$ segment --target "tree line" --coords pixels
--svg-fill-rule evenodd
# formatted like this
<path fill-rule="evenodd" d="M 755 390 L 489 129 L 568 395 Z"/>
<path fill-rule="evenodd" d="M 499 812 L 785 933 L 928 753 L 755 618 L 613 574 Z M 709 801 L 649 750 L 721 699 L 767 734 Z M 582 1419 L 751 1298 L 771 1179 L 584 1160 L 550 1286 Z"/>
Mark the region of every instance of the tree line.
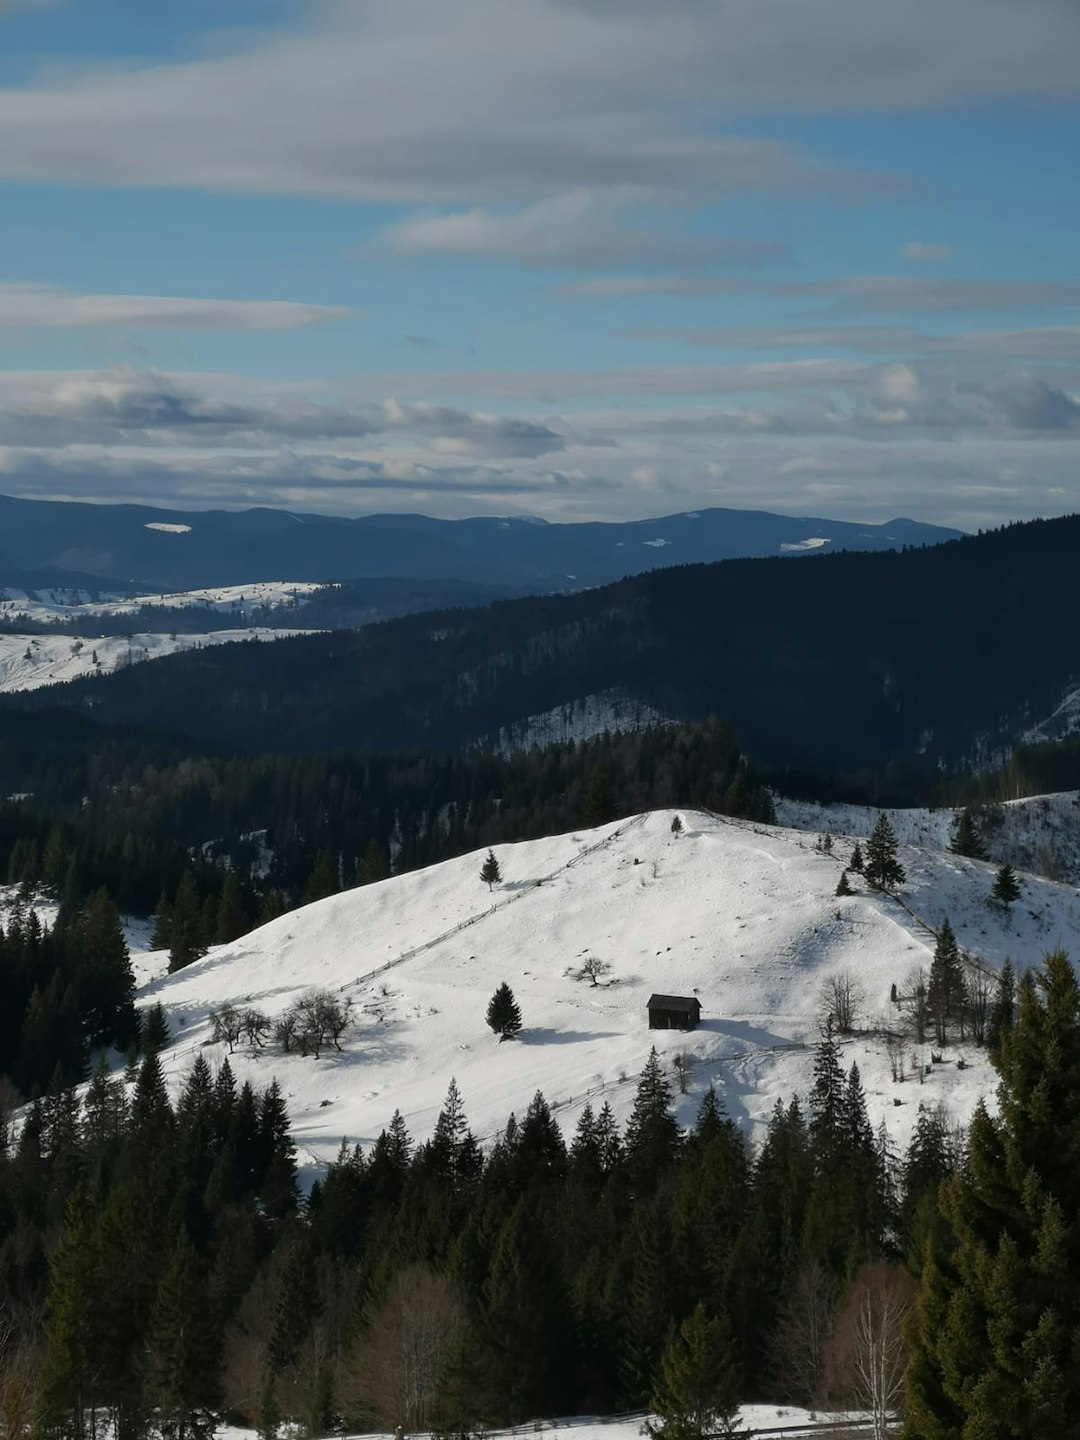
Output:
<path fill-rule="evenodd" d="M 967 1138 L 936 1108 L 920 1107 L 906 1155 L 870 1126 L 860 1076 L 829 1031 L 817 1047 L 809 1095 L 777 1103 L 760 1144 L 752 1147 L 710 1087 L 688 1133 L 675 1122 L 671 1081 L 654 1050 L 640 1076 L 628 1124 L 620 1128 L 609 1105 L 584 1108 L 567 1140 L 541 1093 L 484 1150 L 469 1127 L 463 1099 L 452 1081 L 431 1138 L 417 1145 L 399 1113 L 369 1149 L 347 1145 L 303 1201 L 281 1091 L 237 1088 L 226 1058 L 215 1075 L 200 1054 L 173 1105 L 155 1048 L 125 1079 L 98 1068 L 85 1095 L 53 1087 L 0 1154 L 0 1419 L 7 1435 L 95 1436 L 108 1416 L 120 1440 L 209 1436 L 224 1414 L 271 1436 L 289 1419 L 314 1436 L 347 1426 L 433 1428 L 449 1436 L 537 1417 L 653 1406 L 655 1430 L 680 1440 L 729 1431 L 739 1400 L 860 1406 L 883 1435 L 902 1413 L 910 1440 L 1066 1434 L 1080 1396 L 1072 1339 L 1080 1316 L 1073 1216 L 1080 1166 L 1071 1137 L 1080 1098 L 1080 998 L 1070 961 L 1058 951 L 1022 979 L 993 1051 L 1002 1086 L 996 1118 L 980 1105 Z"/>

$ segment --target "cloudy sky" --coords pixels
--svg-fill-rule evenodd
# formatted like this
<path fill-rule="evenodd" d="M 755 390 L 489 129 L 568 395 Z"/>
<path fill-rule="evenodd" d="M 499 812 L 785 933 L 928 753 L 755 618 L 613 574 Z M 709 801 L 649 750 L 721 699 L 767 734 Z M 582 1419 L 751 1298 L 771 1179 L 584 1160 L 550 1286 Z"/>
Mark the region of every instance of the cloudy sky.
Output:
<path fill-rule="evenodd" d="M 900 514 L 969 528 L 1080 509 L 1080 4 L 1075 0 L 355 0 L 0 0 L 0 493 L 191 506 L 267 504 L 343 514 L 392 509 L 448 515 L 519 513 L 556 519 L 631 518 L 720 504 L 879 521 Z"/>

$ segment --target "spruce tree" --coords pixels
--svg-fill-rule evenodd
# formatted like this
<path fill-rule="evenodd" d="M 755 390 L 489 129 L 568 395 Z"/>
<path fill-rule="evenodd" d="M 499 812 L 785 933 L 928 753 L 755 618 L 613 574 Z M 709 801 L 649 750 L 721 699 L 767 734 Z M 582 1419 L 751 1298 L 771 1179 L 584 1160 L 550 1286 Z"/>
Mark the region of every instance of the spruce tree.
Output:
<path fill-rule="evenodd" d="M 864 856 L 860 843 L 856 840 L 850 859 L 848 868 L 857 873 L 862 873 L 864 869 Z"/>
<path fill-rule="evenodd" d="M 174 973 L 199 959 L 206 953 L 207 945 L 205 939 L 203 910 L 193 872 L 186 870 L 182 878 L 173 903 L 169 927 L 170 945 L 169 972 Z"/>
<path fill-rule="evenodd" d="M 1005 861 L 997 872 L 991 894 L 991 898 L 994 903 L 1007 911 L 1012 904 L 1019 898 L 1021 893 L 1019 881 L 1011 865 Z"/>
<path fill-rule="evenodd" d="M 963 857 L 984 861 L 987 857 L 986 846 L 976 826 L 970 807 L 964 807 L 955 817 L 950 836 L 949 851 Z"/>
<path fill-rule="evenodd" d="M 226 944 L 238 938 L 248 930 L 250 924 L 242 889 L 236 872 L 230 869 L 226 874 L 216 908 L 214 940 L 219 944 Z"/>
<path fill-rule="evenodd" d="M 361 885 L 376 883 L 389 877 L 390 871 L 389 865 L 382 847 L 376 838 L 372 837 L 367 844 L 359 869 L 359 881 Z"/>
<path fill-rule="evenodd" d="M 496 857 L 493 850 L 489 849 L 480 873 L 480 878 L 482 882 L 487 884 L 490 892 L 495 884 L 501 883 L 501 871 Z"/>
<path fill-rule="evenodd" d="M 652 1406 L 660 1423 L 648 1423 L 646 1427 L 650 1435 L 672 1440 L 704 1440 L 711 1436 L 723 1440 L 744 1433 L 738 1423 L 738 1378 L 730 1329 L 725 1319 L 709 1315 L 700 1302 L 669 1341 L 661 1359 L 659 1379 L 652 1398 Z"/>
<path fill-rule="evenodd" d="M 1080 1185 L 1080 1155 L 1076 1140 L 1076 1117 L 1080 1110 L 1080 992 L 1072 965 L 1063 950 L 1048 954 L 1038 975 L 1026 975 L 1020 985 L 1015 1030 L 1001 1042 L 997 1117 L 978 1106 L 971 1124 L 965 1165 L 941 1190 L 940 1211 L 945 1238 L 930 1245 L 923 1267 L 910 1343 L 907 1395 L 907 1440 L 966 1440 L 971 1437 L 1071 1436 L 1080 1407 L 1080 1375 L 1075 1337 L 1080 1331 L 1080 1231 L 1074 1222 Z"/>
<path fill-rule="evenodd" d="M 947 917 L 943 922 L 936 944 L 930 972 L 927 994 L 927 1008 L 935 1027 L 935 1037 L 937 1045 L 943 1045 L 947 1042 L 949 1026 L 956 1020 L 961 1021 L 961 1035 L 964 1007 L 966 1000 L 966 987 L 960 950 L 950 923 Z"/>
<path fill-rule="evenodd" d="M 894 890 L 905 882 L 905 872 L 898 859 L 898 844 L 892 824 L 883 810 L 879 815 L 867 844 L 864 865 L 864 871 L 867 881 L 873 888 L 881 890 Z"/>
<path fill-rule="evenodd" d="M 1003 1044 L 1013 1032 L 1016 1016 L 1016 976 L 1010 960 L 1007 956 L 999 974 L 993 1005 L 987 1030 L 987 1047 L 992 1061 L 995 1065 L 999 1063 Z"/>
<path fill-rule="evenodd" d="M 334 858 L 328 850 L 322 849 L 316 856 L 303 893 L 302 903 L 309 904 L 331 896 L 340 891 L 340 879 L 338 866 Z"/>
<path fill-rule="evenodd" d="M 504 981 L 493 995 L 488 1005 L 486 1017 L 488 1025 L 501 1041 L 515 1038 L 523 1026 L 520 1009 L 508 984 Z"/>
<path fill-rule="evenodd" d="M 663 1072 L 657 1052 L 653 1047 L 639 1080 L 625 1139 L 626 1158 L 640 1190 L 649 1190 L 672 1169 L 682 1138 L 672 1110 L 672 1090 Z"/>
<path fill-rule="evenodd" d="M 843 869 L 835 890 L 836 897 L 851 896 L 854 892 L 848 879 L 848 869 Z"/>
<path fill-rule="evenodd" d="M 673 818 L 670 827 L 671 833 L 676 839 L 682 834 L 684 827 L 680 816 L 676 814 Z"/>
<path fill-rule="evenodd" d="M 156 1412 L 161 1433 L 170 1440 L 197 1440 L 214 1435 L 217 1423 L 210 1409 L 218 1403 L 221 1340 L 211 1307 L 206 1304 L 206 1283 L 190 1240 L 182 1233 L 174 1246 L 160 1283 L 150 1326 L 146 1390 L 147 1399 Z"/>

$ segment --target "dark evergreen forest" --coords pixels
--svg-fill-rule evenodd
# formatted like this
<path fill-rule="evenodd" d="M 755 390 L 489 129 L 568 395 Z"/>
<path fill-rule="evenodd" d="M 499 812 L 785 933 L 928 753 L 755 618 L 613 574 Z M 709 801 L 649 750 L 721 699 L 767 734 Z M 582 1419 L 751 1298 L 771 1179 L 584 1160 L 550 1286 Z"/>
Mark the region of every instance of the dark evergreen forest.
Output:
<path fill-rule="evenodd" d="M 614 690 L 684 722 L 716 715 L 732 726 L 758 764 L 858 769 L 917 759 L 954 765 L 990 755 L 1052 712 L 1067 688 L 1080 682 L 1080 659 L 1068 627 L 1054 622 L 1072 613 L 1080 516 L 1017 525 L 940 545 L 883 554 L 846 552 L 797 563 L 779 558 L 664 569 L 575 595 L 523 598 L 473 610 L 456 609 L 274 644 L 211 648 L 7 699 L 7 705 L 91 707 L 99 720 L 179 728 L 193 736 L 245 750 L 322 751 L 338 746 L 458 748 L 497 736 L 502 727 L 586 696 Z"/>
<path fill-rule="evenodd" d="M 810 1094 L 777 1105 L 760 1145 L 751 1148 L 709 1088 L 688 1134 L 673 1120 L 671 1083 L 654 1051 L 640 1078 L 629 1123 L 621 1132 L 608 1106 L 584 1110 L 566 1138 L 540 1093 L 485 1151 L 470 1132 L 464 1100 L 452 1082 L 431 1139 L 416 1145 L 399 1114 L 368 1149 L 343 1143 L 337 1162 L 301 1197 L 285 1105 L 275 1083 L 259 1093 L 198 1057 L 174 1106 L 164 1088 L 155 1038 L 122 1077 L 99 1068 L 84 1096 L 54 1085 L 0 1152 L 0 1407 L 7 1432 L 92 1437 L 108 1414 L 120 1439 L 208 1435 L 222 1413 L 272 1434 L 287 1417 L 315 1436 L 342 1426 L 434 1428 L 449 1436 L 540 1416 L 658 1407 L 665 1434 L 701 1436 L 701 1415 L 728 1416 L 739 1398 L 874 1406 L 865 1378 L 868 1357 L 882 1407 L 900 1408 L 906 1368 L 909 1440 L 1066 1434 L 1080 1394 L 1072 1337 L 1080 1317 L 1071 1216 L 1080 1178 L 1068 1134 L 1080 1104 L 1080 998 L 1069 959 L 1056 952 L 1014 992 L 1001 986 L 993 1010 L 991 1053 L 1002 1083 L 998 1118 L 979 1107 L 968 1139 L 950 1131 L 937 1111 L 920 1107 L 910 1151 L 899 1157 L 869 1126 L 858 1069 L 829 1030 L 817 1048 Z M 692 1357 L 709 1360 L 705 1386 Z"/>

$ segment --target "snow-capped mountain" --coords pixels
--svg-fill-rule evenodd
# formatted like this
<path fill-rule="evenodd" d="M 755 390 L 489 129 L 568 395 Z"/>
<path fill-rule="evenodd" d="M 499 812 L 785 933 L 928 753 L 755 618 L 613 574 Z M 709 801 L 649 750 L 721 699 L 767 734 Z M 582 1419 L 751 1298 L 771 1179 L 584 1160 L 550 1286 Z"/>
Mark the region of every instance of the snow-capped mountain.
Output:
<path fill-rule="evenodd" d="M 343 1137 L 369 1143 L 399 1108 L 415 1137 L 429 1135 L 451 1078 L 456 1078 L 476 1134 L 489 1139 L 541 1089 L 569 1129 L 587 1100 L 628 1116 L 636 1079 L 654 1043 L 670 1072 L 688 1077 L 679 1115 L 688 1122 L 708 1085 L 714 1082 L 729 1111 L 752 1132 L 764 1123 L 776 1099 L 808 1091 L 826 981 L 847 971 L 864 993 L 862 1032 L 845 1042 L 846 1060 L 860 1066 L 873 1121 L 905 1145 L 921 1103 L 942 1103 L 962 1119 L 980 1095 L 992 1099 L 996 1081 L 985 1052 L 972 1045 L 951 1048 L 919 1083 L 931 1047 L 905 1042 L 901 1059 L 906 1081 L 891 1078 L 896 1056 L 873 1030 L 901 1024 L 889 993 L 931 960 L 935 930 L 948 915 L 963 947 L 993 974 L 1007 956 L 1022 969 L 1058 942 L 1080 956 L 1080 894 L 1068 887 L 1025 874 L 1022 899 L 1006 915 L 988 904 L 994 868 L 922 846 L 905 846 L 903 902 L 867 892 L 837 898 L 835 888 L 852 843 L 837 836 L 830 856 L 806 833 L 683 811 L 683 833 L 672 833 L 673 811 L 657 811 L 607 827 L 499 848 L 502 881 L 490 891 L 480 880 L 481 852 L 339 895 L 292 912 L 168 977 L 162 956 L 144 958 L 139 1004 L 165 1006 L 174 1040 L 163 1058 L 172 1085 L 179 1085 L 199 1052 L 220 1063 L 228 1047 L 211 1043 L 212 1012 L 227 1004 L 254 1007 L 274 1018 L 307 989 L 326 988 L 351 1001 L 356 1019 L 341 1046 L 317 1059 L 237 1046 L 230 1060 L 238 1075 L 264 1085 L 275 1075 L 286 1093 L 301 1158 L 311 1174 L 333 1157 Z M 703 1023 L 691 1033 L 649 1030 L 646 1006 L 652 992 L 698 997 Z M 511 984 L 525 1025 L 518 1040 L 501 1044 L 484 1023 L 488 1000 L 503 980 Z M 606 965 L 596 985 L 572 975 L 590 956 Z"/>

